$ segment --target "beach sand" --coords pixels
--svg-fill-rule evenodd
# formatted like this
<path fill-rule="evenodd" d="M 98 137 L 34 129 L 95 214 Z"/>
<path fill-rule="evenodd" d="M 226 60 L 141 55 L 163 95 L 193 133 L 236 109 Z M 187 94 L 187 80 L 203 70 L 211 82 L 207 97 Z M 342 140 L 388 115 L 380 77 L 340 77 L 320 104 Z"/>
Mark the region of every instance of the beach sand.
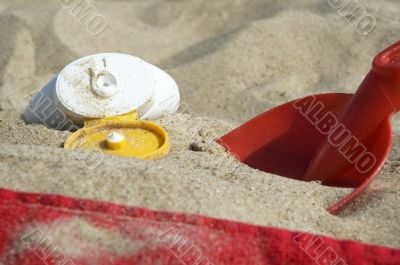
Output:
<path fill-rule="evenodd" d="M 191 213 L 261 225 L 305 231 L 368 243 L 400 248 L 400 139 L 400 121 L 395 117 L 395 146 L 389 160 L 369 189 L 339 216 L 330 215 L 325 208 L 352 190 L 333 188 L 289 179 L 254 170 L 234 160 L 213 140 L 269 108 L 296 98 L 317 93 L 355 91 L 370 68 L 372 60 L 376 53 L 400 38 L 399 20 L 400 4 L 395 1 L 358 1 L 376 20 L 376 29 L 366 36 L 362 35 L 326 1 L 307 0 L 295 1 L 246 0 L 194 1 L 90 1 L 110 24 L 99 36 L 92 36 L 83 23 L 58 1 L 20 0 L 11 2 L 0 0 L 0 120 L 0 187 L 21 191 L 51 193 L 105 201 L 158 210 Z M 174 77 L 181 89 L 182 103 L 180 113 L 155 120 L 165 127 L 171 137 L 172 147 L 170 155 L 158 161 L 144 161 L 114 157 L 100 154 L 94 155 L 63 149 L 62 145 L 69 133 L 51 130 L 41 125 L 25 125 L 20 116 L 32 93 L 40 89 L 67 64 L 80 57 L 101 52 L 122 52 L 137 56 L 164 69 Z M 63 231 L 78 229 L 73 225 L 69 225 Z"/>

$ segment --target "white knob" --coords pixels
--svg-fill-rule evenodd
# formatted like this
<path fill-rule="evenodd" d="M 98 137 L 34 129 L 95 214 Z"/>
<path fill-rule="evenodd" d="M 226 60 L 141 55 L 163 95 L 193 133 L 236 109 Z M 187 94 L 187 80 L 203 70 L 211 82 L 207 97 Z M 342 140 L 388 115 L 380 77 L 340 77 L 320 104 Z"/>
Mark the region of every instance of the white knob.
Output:
<path fill-rule="evenodd" d="M 118 84 L 117 80 L 114 75 L 106 71 L 105 71 L 95 76 L 94 80 L 92 82 L 92 89 L 96 95 L 97 95 L 103 98 L 109 98 L 113 96 L 118 93 Z"/>

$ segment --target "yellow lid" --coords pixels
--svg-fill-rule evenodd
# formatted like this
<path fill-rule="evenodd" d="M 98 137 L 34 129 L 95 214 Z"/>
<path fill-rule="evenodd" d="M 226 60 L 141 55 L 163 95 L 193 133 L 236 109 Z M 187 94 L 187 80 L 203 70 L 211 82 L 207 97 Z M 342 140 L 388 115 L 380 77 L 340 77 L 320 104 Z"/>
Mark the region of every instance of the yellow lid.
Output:
<path fill-rule="evenodd" d="M 109 154 L 126 157 L 134 157 L 142 159 L 158 159 L 169 153 L 170 145 L 168 135 L 164 129 L 153 122 L 141 120 L 136 120 L 137 114 L 132 113 L 127 115 L 85 121 L 85 127 L 72 134 L 65 143 L 64 147 L 70 149 L 86 149 L 92 151 L 97 151 Z"/>

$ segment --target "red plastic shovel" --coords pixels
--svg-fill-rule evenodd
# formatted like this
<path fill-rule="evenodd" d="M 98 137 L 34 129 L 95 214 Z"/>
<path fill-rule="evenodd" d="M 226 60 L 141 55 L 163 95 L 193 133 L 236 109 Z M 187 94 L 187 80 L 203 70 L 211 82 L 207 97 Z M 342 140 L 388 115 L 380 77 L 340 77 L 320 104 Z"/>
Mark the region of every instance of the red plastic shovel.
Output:
<path fill-rule="evenodd" d="M 355 94 L 344 94 L 336 93 L 311 96 L 290 102 L 270 110 L 262 114 L 222 137 L 217 141 L 245 164 L 260 170 L 290 178 L 307 181 L 321 181 L 323 185 L 342 187 L 355 187 L 354 191 L 328 208 L 329 212 L 336 214 L 351 201 L 366 189 L 383 165 L 389 154 L 393 140 L 392 131 L 390 121 L 391 117 L 400 110 L 400 41 L 377 55 L 373 62 L 373 67 Z"/>

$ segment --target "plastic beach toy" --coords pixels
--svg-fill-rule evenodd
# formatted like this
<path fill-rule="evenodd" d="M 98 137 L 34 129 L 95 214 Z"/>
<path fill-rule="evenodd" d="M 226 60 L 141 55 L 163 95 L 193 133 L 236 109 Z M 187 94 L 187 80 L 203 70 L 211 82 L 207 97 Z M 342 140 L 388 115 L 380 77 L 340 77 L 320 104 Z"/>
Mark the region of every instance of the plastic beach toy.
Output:
<path fill-rule="evenodd" d="M 69 129 L 63 125 L 65 117 L 77 124 L 82 125 L 85 119 L 92 118 L 101 118 L 125 114 L 137 110 L 140 119 L 156 118 L 164 114 L 172 114 L 178 109 L 180 100 L 179 90 L 175 81 L 164 71 L 138 58 L 126 54 L 110 53 L 105 53 L 84 57 L 73 62 L 67 66 L 40 91 L 33 97 L 23 114 L 23 118 L 29 123 L 43 123 L 54 129 Z"/>
<path fill-rule="evenodd" d="M 256 169 L 294 179 L 308 181 L 321 181 L 323 185 L 356 188 L 353 192 L 327 209 L 332 213 L 337 213 L 366 189 L 383 165 L 389 154 L 393 140 L 392 131 L 390 121 L 392 116 L 400 110 L 400 41 L 377 55 L 373 62 L 372 70 L 368 74 L 355 94 L 344 94 L 336 93 L 311 96 L 296 100 L 277 107 L 262 114 L 222 137 L 217 141 L 244 163 Z"/>
<path fill-rule="evenodd" d="M 94 119 L 85 121 L 85 126 L 70 136 L 64 144 L 64 147 L 70 149 L 85 149 L 93 151 L 97 151 L 114 155 L 128 157 L 134 157 L 142 159 L 158 159 L 169 153 L 170 145 L 168 135 L 162 127 L 152 122 L 141 120 L 137 120 L 137 112 L 115 117 L 100 119 Z"/>
<path fill-rule="evenodd" d="M 179 90 L 175 81 L 164 71 L 138 58 L 126 54 L 104 53 L 85 57 L 73 62 L 67 66 L 40 91 L 33 98 L 23 114 L 25 121 L 29 123 L 42 123 L 53 129 L 77 131 L 65 143 L 65 148 L 86 149 L 100 151 L 116 155 L 149 159 L 158 158 L 168 153 L 169 147 L 168 135 L 163 128 L 153 122 L 142 120 L 149 118 L 157 118 L 164 114 L 172 114 L 178 109 L 180 98 Z"/>

